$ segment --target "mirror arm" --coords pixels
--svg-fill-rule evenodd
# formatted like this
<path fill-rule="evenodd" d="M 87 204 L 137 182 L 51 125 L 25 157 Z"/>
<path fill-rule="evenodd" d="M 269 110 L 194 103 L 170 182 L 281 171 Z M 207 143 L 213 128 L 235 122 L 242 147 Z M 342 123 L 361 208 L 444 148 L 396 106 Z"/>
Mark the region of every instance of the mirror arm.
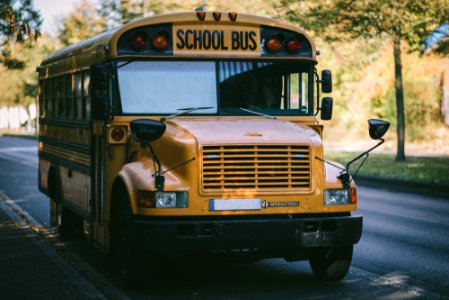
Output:
<path fill-rule="evenodd" d="M 349 189 L 351 181 L 353 180 L 364 163 L 368 157 L 370 152 L 372 151 L 384 143 L 385 141 L 384 139 L 380 139 L 380 142 L 371 148 L 369 150 L 365 151 L 355 158 L 348 162 L 345 168 L 345 169 L 338 177 L 341 181 L 345 189 Z M 353 163 L 363 157 L 365 157 L 363 161 L 359 167 L 357 169 L 354 175 L 353 177 L 349 172 L 349 169 L 352 163 Z"/>
<path fill-rule="evenodd" d="M 384 143 L 385 141 L 384 139 L 380 139 L 380 142 L 368 150 L 362 153 L 358 156 L 347 163 L 346 168 L 346 170 L 349 170 L 350 165 L 364 156 L 370 154 L 368 153 L 372 151 Z"/>
<path fill-rule="evenodd" d="M 316 112 L 314 116 L 317 116 L 320 110 L 321 110 L 320 105 L 320 84 L 322 81 L 321 79 L 320 81 L 319 75 L 316 68 L 314 68 L 314 72 L 316 80 L 317 96 L 317 103 Z"/>
<path fill-rule="evenodd" d="M 159 159 L 154 149 L 151 144 L 152 143 L 149 143 L 147 144 L 157 165 L 157 169 L 155 173 L 154 172 L 153 177 L 155 177 L 155 184 L 157 191 L 163 191 L 164 189 L 165 178 L 162 174 L 161 169 L 161 164 Z"/>

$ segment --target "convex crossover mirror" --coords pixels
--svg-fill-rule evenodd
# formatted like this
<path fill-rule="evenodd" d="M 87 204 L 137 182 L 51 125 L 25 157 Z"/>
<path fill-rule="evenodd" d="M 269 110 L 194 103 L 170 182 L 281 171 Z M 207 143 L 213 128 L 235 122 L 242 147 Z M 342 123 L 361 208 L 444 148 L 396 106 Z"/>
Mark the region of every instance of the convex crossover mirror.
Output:
<path fill-rule="evenodd" d="M 324 120 L 331 120 L 332 116 L 333 106 L 333 98 L 331 97 L 323 97 L 321 105 L 321 119 Z"/>
<path fill-rule="evenodd" d="M 370 119 L 369 121 L 368 119 L 369 127 L 369 133 L 371 138 L 375 140 L 378 140 L 382 138 L 388 130 L 390 125 L 390 123 L 386 121 L 375 119 Z"/>
<path fill-rule="evenodd" d="M 323 70 L 321 76 L 321 82 L 322 84 L 321 89 L 323 93 L 331 93 L 332 91 L 332 74 L 330 70 Z"/>
<path fill-rule="evenodd" d="M 138 141 L 143 144 L 147 144 L 160 138 L 164 133 L 166 129 L 165 123 L 159 121 L 153 120 L 142 119 L 138 119 L 131 122 L 130 123 L 131 130 L 133 134 L 134 139 Z"/>

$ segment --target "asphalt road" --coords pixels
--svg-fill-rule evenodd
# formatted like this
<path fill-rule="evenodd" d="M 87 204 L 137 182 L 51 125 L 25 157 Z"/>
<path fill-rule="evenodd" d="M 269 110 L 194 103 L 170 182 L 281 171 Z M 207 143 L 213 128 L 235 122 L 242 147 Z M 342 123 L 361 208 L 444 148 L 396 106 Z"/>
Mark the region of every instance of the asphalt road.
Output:
<path fill-rule="evenodd" d="M 273 259 L 251 264 L 206 264 L 176 265 L 166 264 L 148 279 L 149 287 L 138 291 L 125 289 L 105 258 L 83 240 L 63 241 L 80 262 L 71 262 L 108 298 L 129 297 L 135 299 L 348 299 L 449 299 L 449 199 L 441 199 L 412 194 L 386 191 L 359 186 L 359 200 L 360 208 L 357 213 L 364 215 L 364 227 L 362 239 L 355 247 L 352 268 L 347 277 L 339 282 L 323 282 L 316 280 L 306 262 L 288 263 L 280 259 Z M 0 191 L 44 227 L 49 225 L 48 199 L 37 191 L 37 141 L 7 137 L 0 137 Z"/>

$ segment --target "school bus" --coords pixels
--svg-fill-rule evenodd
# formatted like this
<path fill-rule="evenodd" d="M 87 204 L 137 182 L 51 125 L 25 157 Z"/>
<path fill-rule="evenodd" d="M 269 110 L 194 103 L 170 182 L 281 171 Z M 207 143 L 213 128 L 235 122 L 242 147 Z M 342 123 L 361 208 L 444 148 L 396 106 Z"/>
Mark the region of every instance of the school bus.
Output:
<path fill-rule="evenodd" d="M 61 235 L 83 234 L 93 245 L 115 257 L 123 277 L 131 282 L 141 279 L 146 259 L 183 258 L 192 253 L 251 260 L 279 256 L 289 261 L 308 260 L 316 276 L 328 280 L 342 279 L 347 273 L 352 259 L 353 245 L 360 240 L 362 229 L 362 216 L 351 215 L 357 208 L 356 186 L 344 168 L 336 164 L 323 162 L 323 126 L 318 119 L 329 120 L 332 115 L 332 97 L 320 98 L 320 92 L 328 93 L 332 91 L 331 72 L 326 70 L 319 76 L 317 69 L 317 51 L 311 38 L 299 27 L 273 19 L 234 13 L 196 11 L 155 16 L 136 20 L 55 52 L 39 65 L 39 189 L 50 198 L 51 224 L 59 227 Z"/>

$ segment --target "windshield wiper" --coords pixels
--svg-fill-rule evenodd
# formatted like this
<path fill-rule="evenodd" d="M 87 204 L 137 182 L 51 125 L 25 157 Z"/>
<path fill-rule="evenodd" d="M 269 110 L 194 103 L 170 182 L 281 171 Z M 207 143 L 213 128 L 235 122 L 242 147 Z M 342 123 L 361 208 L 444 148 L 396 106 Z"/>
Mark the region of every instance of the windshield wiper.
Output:
<path fill-rule="evenodd" d="M 243 111 L 251 113 L 257 115 L 266 117 L 272 119 L 277 119 L 277 117 L 262 113 L 258 112 L 243 108 L 240 108 L 240 110 L 244 110 Z"/>
<path fill-rule="evenodd" d="M 180 111 L 180 112 L 170 115 L 166 117 L 161 118 L 161 121 L 165 121 L 174 117 L 188 114 L 191 112 L 198 110 L 202 110 L 214 108 L 212 107 L 191 107 L 189 108 L 181 108 L 177 110 Z"/>

